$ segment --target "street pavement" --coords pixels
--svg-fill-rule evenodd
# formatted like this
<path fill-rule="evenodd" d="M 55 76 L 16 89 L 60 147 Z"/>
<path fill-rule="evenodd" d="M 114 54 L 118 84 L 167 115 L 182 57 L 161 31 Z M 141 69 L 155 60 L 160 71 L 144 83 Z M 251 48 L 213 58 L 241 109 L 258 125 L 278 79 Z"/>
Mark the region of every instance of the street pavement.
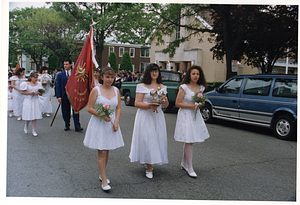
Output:
<path fill-rule="evenodd" d="M 83 142 L 86 127 L 91 116 L 84 108 L 80 113 L 81 126 L 85 129 L 82 133 L 75 132 L 73 122 L 71 118 L 71 130 L 64 132 L 64 124 L 60 109 L 51 128 L 50 124 L 58 105 L 56 97 L 52 97 L 53 112 L 49 118 L 45 117 L 37 122 L 37 137 L 31 136 L 31 123 L 27 134 L 23 133 L 24 121 L 17 121 L 15 117 L 7 119 L 7 165 L 6 198 L 23 197 L 47 197 L 41 199 L 58 198 L 120 199 L 156 199 L 154 202 L 162 202 L 157 199 L 181 200 L 188 200 L 192 202 L 199 199 L 203 203 L 207 202 L 238 201 L 278 202 L 287 201 L 296 202 L 296 164 L 297 142 L 280 140 L 274 137 L 269 129 L 235 123 L 218 121 L 207 125 L 211 137 L 201 144 L 193 144 L 193 158 L 194 170 L 198 174 L 198 178 L 190 178 L 185 171 L 180 169 L 183 144 L 173 139 L 176 120 L 176 110 L 172 113 L 165 114 L 168 136 L 168 153 L 169 163 L 164 165 L 153 165 L 154 179 L 145 178 L 145 169 L 143 165 L 129 162 L 129 155 L 136 108 L 126 106 L 122 100 L 122 113 L 120 121 L 120 125 L 124 140 L 125 146 L 110 152 L 107 170 L 107 176 L 111 181 L 112 190 L 107 193 L 102 190 L 98 179 L 99 173 L 97 165 L 97 151 L 84 147 Z"/>

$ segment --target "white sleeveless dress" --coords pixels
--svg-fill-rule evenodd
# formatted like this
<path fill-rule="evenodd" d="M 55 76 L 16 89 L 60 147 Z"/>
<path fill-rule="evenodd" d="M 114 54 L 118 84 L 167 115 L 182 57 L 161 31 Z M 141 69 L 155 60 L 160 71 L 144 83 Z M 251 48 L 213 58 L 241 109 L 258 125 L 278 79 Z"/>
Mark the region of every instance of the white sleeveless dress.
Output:
<path fill-rule="evenodd" d="M 39 95 L 24 95 L 23 107 L 22 112 L 22 120 L 31 120 L 42 119 L 42 117 L 40 109 Z M 34 92 L 38 90 L 39 89 L 43 89 L 43 87 L 41 83 L 39 81 L 36 86 L 32 86 L 27 84 L 27 82 L 22 82 L 20 86 L 20 89 L 24 91 L 30 92 Z"/>
<path fill-rule="evenodd" d="M 120 147 L 124 146 L 124 143 L 120 128 L 119 128 L 117 132 L 113 132 L 113 127 L 111 123 L 112 122 L 114 122 L 116 116 L 115 112 L 110 116 L 111 118 L 111 122 L 106 122 L 105 120 L 100 121 L 100 117 L 98 117 L 94 115 L 92 115 L 88 124 L 83 143 L 86 147 L 93 149 L 102 150 L 113 150 Z M 115 97 L 110 100 L 102 96 L 100 90 L 99 86 L 98 86 L 93 89 L 97 89 L 98 93 L 98 95 L 95 104 L 100 103 L 105 104 L 103 103 L 108 103 L 111 107 L 111 109 L 116 109 L 116 108 L 118 104 L 118 89 L 114 87 L 114 91 L 116 95 Z"/>
<path fill-rule="evenodd" d="M 197 111 L 196 116 L 196 121 L 195 118 L 195 111 L 194 109 L 186 108 L 180 108 L 178 111 L 177 115 L 177 119 L 176 123 L 174 136 L 175 140 L 180 142 L 191 143 L 202 142 L 206 139 L 210 137 L 210 136 L 204 121 L 200 112 L 200 110 Z M 190 104 L 195 104 L 193 97 L 195 94 L 194 92 L 190 90 L 186 84 L 179 86 L 185 91 L 185 95 L 182 101 L 183 103 Z M 203 91 L 205 90 L 205 87 L 201 85 L 200 90 Z"/>
<path fill-rule="evenodd" d="M 135 118 L 132 140 L 130 153 L 129 157 L 131 162 L 135 162 L 138 161 L 142 164 L 163 164 L 168 163 L 167 144 L 167 137 L 166 124 L 164 114 L 160 105 L 157 109 L 158 113 L 154 113 L 151 109 L 138 109 Z M 136 88 L 136 93 L 144 93 L 143 103 L 150 104 L 150 91 L 154 89 L 149 89 L 145 87 L 140 84 L 138 84 Z M 166 92 L 168 88 L 165 86 L 162 90 Z"/>

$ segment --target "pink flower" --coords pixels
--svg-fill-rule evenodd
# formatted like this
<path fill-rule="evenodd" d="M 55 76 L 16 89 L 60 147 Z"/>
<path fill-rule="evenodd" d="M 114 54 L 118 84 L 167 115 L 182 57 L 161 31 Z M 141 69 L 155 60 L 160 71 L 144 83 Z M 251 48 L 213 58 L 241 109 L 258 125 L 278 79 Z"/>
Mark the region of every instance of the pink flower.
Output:
<path fill-rule="evenodd" d="M 106 109 L 109 109 L 109 104 L 106 103 L 102 106 Z"/>
<path fill-rule="evenodd" d="M 200 98 L 202 98 L 204 96 L 200 93 L 199 92 L 197 96 Z"/>

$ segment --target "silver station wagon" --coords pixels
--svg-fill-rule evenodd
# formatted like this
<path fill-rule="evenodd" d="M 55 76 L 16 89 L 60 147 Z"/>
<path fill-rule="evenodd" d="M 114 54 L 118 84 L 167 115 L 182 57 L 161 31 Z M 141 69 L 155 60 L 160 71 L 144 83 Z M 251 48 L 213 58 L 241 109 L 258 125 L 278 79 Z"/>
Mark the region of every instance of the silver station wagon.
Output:
<path fill-rule="evenodd" d="M 231 78 L 215 90 L 205 93 L 207 100 L 205 104 L 201 109 L 202 116 L 206 122 L 211 122 L 215 118 L 234 121 L 238 122 L 267 127 L 272 129 L 278 138 L 286 140 L 292 140 L 296 139 L 297 127 L 297 75 L 286 75 L 272 74 L 268 75 L 264 74 L 258 74 L 256 75 L 245 75 L 235 76 Z"/>

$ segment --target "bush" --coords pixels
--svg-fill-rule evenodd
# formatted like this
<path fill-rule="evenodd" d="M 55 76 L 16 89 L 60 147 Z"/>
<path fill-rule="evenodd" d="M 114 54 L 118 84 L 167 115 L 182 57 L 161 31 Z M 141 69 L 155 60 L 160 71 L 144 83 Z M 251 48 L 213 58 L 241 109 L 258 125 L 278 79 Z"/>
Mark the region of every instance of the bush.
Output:
<path fill-rule="evenodd" d="M 130 55 L 128 51 L 125 51 L 123 55 L 121 60 L 120 69 L 123 70 L 132 71 L 132 63 Z"/>
<path fill-rule="evenodd" d="M 115 52 L 111 52 L 108 59 L 108 63 L 110 63 L 111 69 L 112 67 L 114 71 L 118 71 L 117 57 Z"/>

